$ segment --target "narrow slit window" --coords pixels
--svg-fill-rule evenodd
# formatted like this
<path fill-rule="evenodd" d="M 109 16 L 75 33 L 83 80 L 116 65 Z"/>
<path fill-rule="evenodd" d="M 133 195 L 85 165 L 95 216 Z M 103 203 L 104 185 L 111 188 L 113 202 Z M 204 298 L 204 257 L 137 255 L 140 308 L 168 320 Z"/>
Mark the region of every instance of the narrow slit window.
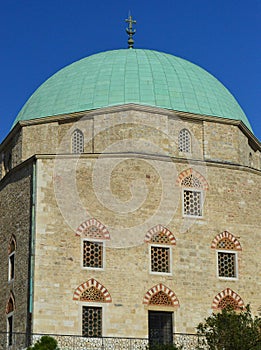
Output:
<path fill-rule="evenodd" d="M 16 244 L 13 236 L 12 238 L 9 246 L 8 257 L 8 281 L 12 281 L 14 279 L 15 273 L 15 262 Z"/>

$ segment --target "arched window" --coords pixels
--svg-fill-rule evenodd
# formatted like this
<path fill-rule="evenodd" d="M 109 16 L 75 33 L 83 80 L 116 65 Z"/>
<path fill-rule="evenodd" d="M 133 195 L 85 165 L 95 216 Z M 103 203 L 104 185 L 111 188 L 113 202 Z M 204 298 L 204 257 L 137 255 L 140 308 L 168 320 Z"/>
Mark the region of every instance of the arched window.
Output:
<path fill-rule="evenodd" d="M 72 153 L 78 154 L 79 153 L 83 153 L 84 151 L 84 137 L 82 131 L 78 129 L 77 129 L 73 132 L 71 141 L 72 143 L 71 148 L 72 146 Z"/>
<path fill-rule="evenodd" d="M 161 274 L 172 274 L 172 245 L 175 245 L 176 243 L 175 237 L 173 235 L 169 230 L 161 225 L 157 225 L 148 231 L 145 237 L 145 242 L 149 244 L 150 268 L 150 273 Z"/>
<path fill-rule="evenodd" d="M 183 129 L 179 132 L 178 141 L 178 147 L 180 152 L 191 153 L 191 137 L 190 133 L 187 129 Z"/>
<path fill-rule="evenodd" d="M 82 336 L 87 337 L 102 337 L 102 317 L 103 309 L 100 303 L 108 303 L 112 302 L 110 294 L 106 288 L 93 278 L 78 286 L 74 293 L 73 300 L 79 301 L 83 302 L 82 307 Z M 95 303 L 93 304 L 90 305 L 89 303 Z"/>
<path fill-rule="evenodd" d="M 6 309 L 7 319 L 7 340 L 8 346 L 12 346 L 13 342 L 13 332 L 14 314 L 15 307 L 14 296 L 12 292 L 7 303 Z"/>
<path fill-rule="evenodd" d="M 217 261 L 217 274 L 219 278 L 228 279 L 234 279 L 238 277 L 238 260 L 237 251 L 242 251 L 241 246 L 239 242 L 232 234 L 227 231 L 225 231 L 215 237 L 212 243 L 211 247 L 216 249 Z"/>
<path fill-rule="evenodd" d="M 82 267 L 89 269 L 103 269 L 105 261 L 105 241 L 111 238 L 106 227 L 94 218 L 92 218 L 82 223 L 78 228 L 76 232 L 76 236 L 81 236 L 82 240 Z"/>
<path fill-rule="evenodd" d="M 226 288 L 226 289 L 216 295 L 213 301 L 212 306 L 213 309 L 218 309 L 220 310 L 229 307 L 235 310 L 242 310 L 244 307 L 244 303 L 240 296 L 235 292 L 229 288 Z"/>
<path fill-rule="evenodd" d="M 203 217 L 203 212 L 204 190 L 208 190 L 208 185 L 205 179 L 201 174 L 194 170 L 190 168 L 182 172 L 179 176 L 177 182 L 182 188 L 182 197 L 183 215 L 190 217 Z"/>
<path fill-rule="evenodd" d="M 16 241 L 14 236 L 12 234 L 12 236 L 9 243 L 8 252 L 8 281 L 10 281 L 14 279 L 15 273 L 15 261 L 16 245 Z"/>

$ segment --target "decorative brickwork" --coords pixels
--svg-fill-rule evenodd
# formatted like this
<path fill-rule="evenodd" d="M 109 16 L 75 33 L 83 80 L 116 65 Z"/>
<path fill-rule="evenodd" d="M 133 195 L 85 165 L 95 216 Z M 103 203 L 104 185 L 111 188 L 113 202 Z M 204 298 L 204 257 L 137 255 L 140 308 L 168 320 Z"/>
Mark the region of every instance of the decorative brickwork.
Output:
<path fill-rule="evenodd" d="M 233 236 L 234 235 L 227 231 L 224 231 L 216 236 L 212 242 L 211 247 L 211 248 L 216 249 L 225 249 L 242 251 L 241 245 L 237 238 Z"/>
<path fill-rule="evenodd" d="M 88 301 L 96 301 L 108 303 L 112 301 L 110 294 L 106 288 L 101 284 L 99 282 L 92 278 L 87 281 L 79 286 L 78 287 L 75 291 L 73 296 L 73 300 Z M 98 298 L 99 300 L 96 299 Z"/>
<path fill-rule="evenodd" d="M 11 291 L 9 299 L 6 306 L 6 314 L 8 314 L 14 311 L 15 309 L 15 299 L 13 294 Z"/>
<path fill-rule="evenodd" d="M 189 168 L 180 173 L 176 182 L 177 185 L 182 187 L 191 188 L 195 188 L 199 189 L 208 190 L 209 187 L 207 182 L 205 178 L 198 172 L 195 170 L 191 168 Z"/>
<path fill-rule="evenodd" d="M 144 297 L 143 302 L 144 304 L 151 305 L 170 306 L 175 307 L 179 307 L 179 302 L 174 292 L 167 287 L 161 283 L 158 283 L 160 284 L 156 285 L 149 290 L 147 292 Z"/>
<path fill-rule="evenodd" d="M 235 292 L 229 288 L 227 288 L 224 290 L 216 295 L 213 301 L 212 306 L 213 309 L 222 309 L 226 307 L 227 306 L 232 306 L 235 310 L 244 308 L 244 303 L 240 296 Z"/>
<path fill-rule="evenodd" d="M 159 224 L 159 225 L 156 226 L 150 229 L 147 233 L 144 240 L 146 242 L 145 243 L 164 244 L 169 244 L 176 245 L 176 240 L 174 236 L 168 229 L 163 226 Z"/>
<path fill-rule="evenodd" d="M 110 235 L 107 229 L 104 225 L 94 218 L 93 218 L 84 222 L 77 228 L 76 232 L 76 236 L 86 237 L 91 238 L 95 238 L 107 240 L 110 239 Z"/>

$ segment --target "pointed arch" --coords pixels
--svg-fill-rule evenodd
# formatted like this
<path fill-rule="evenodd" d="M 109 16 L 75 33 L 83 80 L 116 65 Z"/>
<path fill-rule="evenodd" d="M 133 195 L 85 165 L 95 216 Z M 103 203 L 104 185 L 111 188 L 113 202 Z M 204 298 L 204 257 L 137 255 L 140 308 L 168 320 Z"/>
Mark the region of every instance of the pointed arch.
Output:
<path fill-rule="evenodd" d="M 153 287 L 149 290 L 148 290 L 143 299 L 143 304 L 150 305 L 170 306 L 174 307 L 178 307 L 180 306 L 177 297 L 173 291 L 161 283 L 159 283 Z"/>
<path fill-rule="evenodd" d="M 92 218 L 84 222 L 77 228 L 76 232 L 76 236 L 86 237 L 93 238 L 98 238 L 106 240 L 110 239 L 110 235 L 109 232 L 105 226 L 100 222 L 94 218 Z"/>
<path fill-rule="evenodd" d="M 232 249 L 230 248 L 232 250 L 242 251 L 242 248 L 240 243 L 236 237 L 234 235 L 227 231 L 223 231 L 223 232 L 215 236 L 215 237 L 212 242 L 211 247 L 213 249 L 219 249 L 224 247 L 219 247 L 219 245 L 223 240 L 224 244 L 224 246 L 226 241 L 231 242 Z"/>
<path fill-rule="evenodd" d="M 176 245 L 176 240 L 173 234 L 165 227 L 159 224 L 150 229 L 147 233 L 144 240 L 145 243 L 167 243 L 172 245 Z"/>
<path fill-rule="evenodd" d="M 8 314 L 14 311 L 15 309 L 15 298 L 13 292 L 11 291 L 8 301 L 6 305 L 6 314 Z"/>
<path fill-rule="evenodd" d="M 73 298 L 73 300 L 81 301 L 85 301 L 92 302 L 92 301 L 108 303 L 112 302 L 112 299 L 110 294 L 106 288 L 103 285 L 93 278 L 91 279 L 90 279 L 78 286 L 74 293 Z"/>
<path fill-rule="evenodd" d="M 10 240 L 9 239 L 8 251 L 8 255 L 9 255 L 14 252 L 15 252 L 17 248 L 17 244 L 15 235 L 13 234 L 12 233 Z"/>
<path fill-rule="evenodd" d="M 15 275 L 15 258 L 17 246 L 16 239 L 15 235 L 12 234 L 10 240 L 9 239 L 8 252 L 8 281 L 12 281 L 14 279 Z"/>
<path fill-rule="evenodd" d="M 206 180 L 203 175 L 202 175 L 197 171 L 194 169 L 190 168 L 185 170 L 180 173 L 176 182 L 177 185 L 181 187 L 186 187 L 197 188 L 205 190 L 208 190 L 209 188 L 208 184 Z"/>
<path fill-rule="evenodd" d="M 234 309 L 236 310 L 240 310 L 245 307 L 244 303 L 241 297 L 235 292 L 231 289 L 230 288 L 226 288 L 226 289 L 216 295 L 213 300 L 212 305 L 212 309 L 222 309 L 226 307 L 226 306 L 230 306 Z"/>

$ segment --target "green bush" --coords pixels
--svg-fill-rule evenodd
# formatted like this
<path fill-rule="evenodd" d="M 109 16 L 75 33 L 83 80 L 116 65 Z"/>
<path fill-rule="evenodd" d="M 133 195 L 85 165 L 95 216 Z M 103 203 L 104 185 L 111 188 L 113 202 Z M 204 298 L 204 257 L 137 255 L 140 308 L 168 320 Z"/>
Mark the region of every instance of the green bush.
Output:
<path fill-rule="evenodd" d="M 210 350 L 261 350 L 261 317 L 252 317 L 249 305 L 244 309 L 240 313 L 228 308 L 222 310 L 222 312 L 213 314 L 206 319 L 204 323 L 200 323 L 197 328 L 198 334 L 205 337 L 206 343 Z"/>
<path fill-rule="evenodd" d="M 27 350 L 59 350 L 57 341 L 53 338 L 49 336 L 42 336 L 35 344 L 34 346 L 28 348 Z"/>

